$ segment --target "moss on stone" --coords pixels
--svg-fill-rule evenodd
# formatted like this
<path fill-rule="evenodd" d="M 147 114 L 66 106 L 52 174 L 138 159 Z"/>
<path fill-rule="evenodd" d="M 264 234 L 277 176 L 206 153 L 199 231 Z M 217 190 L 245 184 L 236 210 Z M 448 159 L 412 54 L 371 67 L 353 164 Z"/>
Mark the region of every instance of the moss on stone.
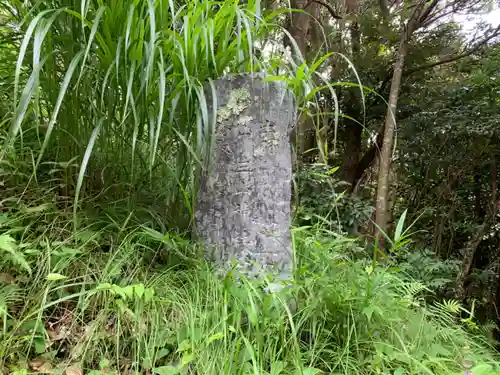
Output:
<path fill-rule="evenodd" d="M 217 112 L 217 123 L 227 120 L 232 116 L 237 116 L 243 112 L 249 106 L 250 102 L 250 91 L 246 88 L 239 88 L 231 91 L 227 105 L 221 108 Z"/>

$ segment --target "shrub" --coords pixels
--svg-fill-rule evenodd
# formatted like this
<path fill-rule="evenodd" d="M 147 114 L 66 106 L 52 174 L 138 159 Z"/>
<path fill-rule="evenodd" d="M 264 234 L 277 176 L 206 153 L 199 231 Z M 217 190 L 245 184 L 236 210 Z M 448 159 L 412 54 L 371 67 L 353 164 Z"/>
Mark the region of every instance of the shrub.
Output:
<path fill-rule="evenodd" d="M 354 235 L 358 235 L 358 228 L 365 226 L 368 222 L 371 216 L 373 209 L 368 201 L 355 194 L 350 195 L 346 193 L 348 188 L 346 184 L 338 179 L 336 175 L 337 168 L 332 169 L 322 164 L 313 164 L 315 165 L 302 166 L 300 171 L 295 175 L 297 189 L 296 194 L 298 198 L 298 204 L 296 208 L 296 218 L 299 224 L 316 224 L 321 223 L 336 231 L 345 232 Z"/>

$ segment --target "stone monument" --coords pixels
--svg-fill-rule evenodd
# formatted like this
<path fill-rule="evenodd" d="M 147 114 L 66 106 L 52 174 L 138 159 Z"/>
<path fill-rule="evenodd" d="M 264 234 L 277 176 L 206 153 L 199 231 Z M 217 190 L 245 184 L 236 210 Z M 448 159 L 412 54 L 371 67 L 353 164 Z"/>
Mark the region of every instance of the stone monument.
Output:
<path fill-rule="evenodd" d="M 265 80 L 264 74 L 239 74 L 222 77 L 205 90 L 210 121 L 205 136 L 211 138 L 208 150 L 204 156 L 205 167 L 200 177 L 195 214 L 195 233 L 205 248 L 205 255 L 224 271 L 234 268 L 247 277 L 259 277 L 271 274 L 278 279 L 291 279 L 293 260 L 290 232 L 291 220 L 290 208 L 292 169 L 290 134 L 295 121 L 296 107 L 294 98 L 283 82 Z M 214 93 L 216 105 L 214 109 Z"/>

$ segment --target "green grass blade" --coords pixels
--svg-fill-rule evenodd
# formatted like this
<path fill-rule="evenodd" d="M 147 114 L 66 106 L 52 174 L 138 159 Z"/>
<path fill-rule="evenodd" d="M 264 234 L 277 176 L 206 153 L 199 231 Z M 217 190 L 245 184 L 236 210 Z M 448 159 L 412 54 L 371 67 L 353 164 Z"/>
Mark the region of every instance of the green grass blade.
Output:
<path fill-rule="evenodd" d="M 97 125 L 94 129 L 88 142 L 79 172 L 77 182 L 75 193 L 73 210 L 74 226 L 74 230 L 76 230 L 78 226 L 77 219 L 77 214 L 79 199 L 83 182 L 84 177 L 94 146 L 96 140 L 98 136 L 101 129 L 103 123 L 103 119 L 100 119 Z"/>
<path fill-rule="evenodd" d="M 63 101 L 74 73 L 80 61 L 83 56 L 83 51 L 79 51 L 72 60 L 65 75 L 57 100 L 56 104 L 53 111 L 52 116 L 49 122 L 44 140 L 38 158 L 37 163 L 37 167 L 39 165 L 42 159 L 43 154 L 47 146 L 49 141 L 59 113 Z"/>
<path fill-rule="evenodd" d="M 30 23 L 27 30 L 24 35 L 23 40 L 20 47 L 19 54 L 16 65 L 14 76 L 14 105 L 17 106 L 17 99 L 19 83 L 21 71 L 22 64 L 27 51 L 28 45 L 30 41 L 34 31 L 41 19 L 47 14 L 54 11 L 52 10 L 45 10 L 37 15 Z"/>
<path fill-rule="evenodd" d="M 92 26 L 88 42 L 86 47 L 80 72 L 77 82 L 76 87 L 78 88 L 84 71 L 86 62 L 88 58 L 89 53 L 100 22 L 100 20 L 107 8 L 107 7 L 103 5 L 97 11 Z"/>

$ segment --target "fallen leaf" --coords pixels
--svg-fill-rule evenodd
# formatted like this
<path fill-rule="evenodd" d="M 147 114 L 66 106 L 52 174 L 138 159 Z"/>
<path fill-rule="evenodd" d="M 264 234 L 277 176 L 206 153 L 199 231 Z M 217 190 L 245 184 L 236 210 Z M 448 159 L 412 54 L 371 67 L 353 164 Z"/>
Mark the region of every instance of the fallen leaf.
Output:
<path fill-rule="evenodd" d="M 83 375 L 83 372 L 80 366 L 74 365 L 70 366 L 65 370 L 65 375 Z"/>
<path fill-rule="evenodd" d="M 38 369 L 37 371 L 40 373 L 51 373 L 52 369 L 52 365 L 48 362 L 44 362 Z"/>
<path fill-rule="evenodd" d="M 62 362 L 64 363 L 58 363 L 57 367 L 52 370 L 52 374 L 57 375 L 64 375 L 67 368 L 67 363 Z"/>
<path fill-rule="evenodd" d="M 15 278 L 11 275 L 7 273 L 0 273 L 0 283 L 13 284 L 15 284 Z"/>
<path fill-rule="evenodd" d="M 63 325 L 60 326 L 53 330 L 48 330 L 47 332 L 49 336 L 49 338 L 53 341 L 60 341 L 66 338 L 68 338 L 67 337 L 69 333 L 67 328 Z"/>
<path fill-rule="evenodd" d="M 34 370 L 37 370 L 46 362 L 42 359 L 35 359 L 29 363 L 30 367 Z"/>

